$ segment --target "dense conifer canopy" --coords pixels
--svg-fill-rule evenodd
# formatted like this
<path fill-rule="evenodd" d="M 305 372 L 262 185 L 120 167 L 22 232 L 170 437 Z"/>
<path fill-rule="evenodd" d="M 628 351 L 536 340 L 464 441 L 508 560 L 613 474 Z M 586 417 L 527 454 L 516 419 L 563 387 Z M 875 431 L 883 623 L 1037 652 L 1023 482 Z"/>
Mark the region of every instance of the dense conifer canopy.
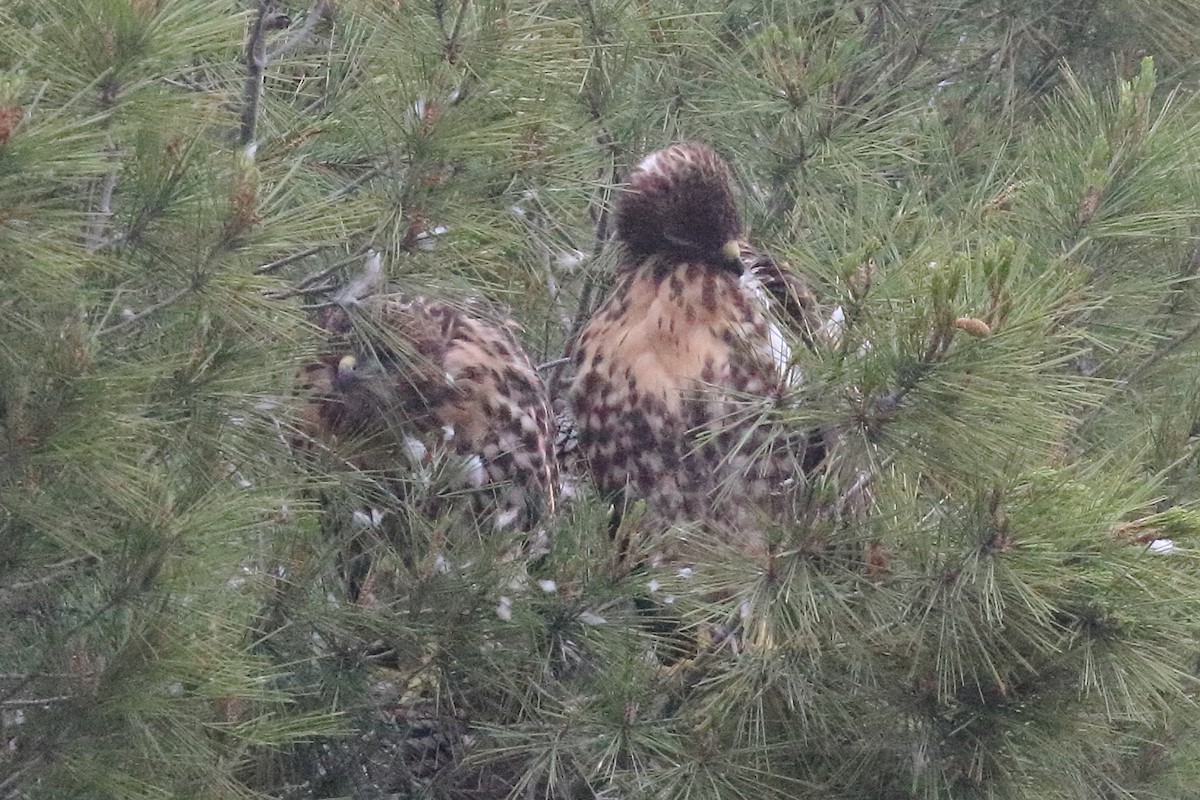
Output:
<path fill-rule="evenodd" d="M 881 800 L 1189 798 L 1200 784 L 1195 697 L 1199 623 L 1196 425 L 1200 417 L 1200 158 L 1200 1 L 1156 0 L 979 3 L 828 0 L 13 0 L 0 4 L 0 726 L 0 798 L 877 798 Z M 607 501 L 578 479 L 572 501 L 540 524 L 541 546 L 430 511 L 420 497 L 449 490 L 436 476 L 380 474 L 336 446 L 296 447 L 300 372 L 328 343 L 314 320 L 357 279 L 374 248 L 392 286 L 411 294 L 507 309 L 544 381 L 559 394 L 571 376 L 563 355 L 614 279 L 613 208 L 623 180 L 646 153 L 683 139 L 707 142 L 732 164 L 738 210 L 751 241 L 805 280 L 827 325 L 809 341 L 790 342 L 800 379 L 756 418 L 777 445 L 822 430 L 830 452 L 794 522 L 772 531 L 769 565 L 714 545 L 703 569 L 615 565 Z M 344 584 L 348 551 L 370 554 L 370 590 L 351 603 Z M 648 510 L 626 508 L 622 535 Z"/>

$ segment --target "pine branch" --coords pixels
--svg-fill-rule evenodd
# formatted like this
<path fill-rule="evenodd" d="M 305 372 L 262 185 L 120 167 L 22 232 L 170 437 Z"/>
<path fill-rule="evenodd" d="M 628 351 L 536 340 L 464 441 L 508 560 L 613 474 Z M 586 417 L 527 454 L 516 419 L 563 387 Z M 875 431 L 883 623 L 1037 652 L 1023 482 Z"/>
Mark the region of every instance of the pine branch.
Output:
<path fill-rule="evenodd" d="M 1200 237 L 1197 237 L 1188 255 L 1178 271 L 1171 288 L 1160 302 L 1155 312 L 1156 317 L 1163 318 L 1172 316 L 1177 312 L 1184 295 L 1183 287 L 1200 273 Z"/>
<path fill-rule="evenodd" d="M 305 259 L 322 251 L 326 247 L 318 245 L 261 265 L 255 269 L 255 274 L 261 275 L 273 272 L 283 267 Z"/>
<path fill-rule="evenodd" d="M 455 64 L 459 60 L 460 39 L 463 29 L 463 24 L 471 0 L 460 0 L 460 5 L 452 29 L 446 37 L 444 48 L 446 63 Z M 443 32 L 445 32 L 443 15 L 439 13 L 438 20 L 442 27 Z M 438 8 L 441 9 L 442 3 L 438 2 Z"/>
<path fill-rule="evenodd" d="M 1104 399 L 1089 411 L 1075 426 L 1077 431 L 1090 424 L 1116 399 L 1135 384 L 1153 368 L 1200 334 L 1200 320 L 1173 339 L 1157 349 L 1145 359 L 1125 377 L 1117 381 Z"/>
<path fill-rule="evenodd" d="M 384 161 L 377 164 L 344 186 L 329 194 L 329 200 L 336 200 L 351 194 L 359 188 L 377 177 L 383 174 L 392 166 L 390 161 Z"/>
<path fill-rule="evenodd" d="M 315 31 L 319 23 L 332 15 L 334 8 L 332 0 L 318 0 L 306 17 L 304 24 L 299 29 L 294 31 L 284 40 L 268 51 L 265 60 L 269 63 L 285 56 L 309 39 Z"/>
<path fill-rule="evenodd" d="M 246 76 L 243 93 L 243 105 L 238 140 L 240 146 L 245 147 L 254 141 L 265 78 L 270 58 L 267 47 L 267 37 L 270 32 L 288 27 L 291 23 L 291 18 L 276 7 L 274 0 L 259 0 L 258 9 L 245 46 L 245 60 Z"/>
<path fill-rule="evenodd" d="M 119 171 L 118 159 L 119 151 L 116 143 L 110 142 L 108 148 L 108 158 L 112 166 L 102 183 L 98 208 L 93 214 L 85 240 L 85 247 L 90 253 L 101 247 L 108 222 L 112 215 L 112 199 L 116 188 Z M 109 111 L 115 106 L 120 89 L 120 83 L 109 74 L 100 83 L 100 106 Z M 106 118 L 105 127 L 110 124 Z"/>
<path fill-rule="evenodd" d="M 57 695 L 53 696 L 24 699 L 13 699 L 0 702 L 0 707 L 7 708 L 22 708 L 43 706 L 55 703 L 69 701 L 75 699 L 75 695 Z"/>
<path fill-rule="evenodd" d="M 112 214 L 112 198 L 117 185 L 118 177 L 118 169 L 114 166 L 113 170 L 105 176 L 102 185 L 98 209 L 93 213 L 92 220 L 85 238 L 85 247 L 88 252 L 94 252 L 104 245 L 104 233 Z M 117 158 L 114 150 L 110 156 L 111 161 L 116 162 Z"/>
<path fill-rule="evenodd" d="M 127 315 L 122 321 L 96 332 L 95 337 L 100 338 L 116 333 L 131 327 L 147 317 L 159 311 L 172 306 L 198 289 L 198 285 L 192 284 L 179 289 L 163 300 L 148 307 L 139 312 Z"/>
<path fill-rule="evenodd" d="M 595 200 L 589 203 L 588 214 L 594 221 L 594 235 L 590 263 L 595 264 L 611 236 L 610 224 L 611 188 L 619 184 L 618 166 L 623 150 L 607 125 L 607 91 L 599 84 L 604 71 L 597 63 L 592 65 L 583 88 L 583 100 L 589 115 L 599 130 L 595 141 L 608 163 L 597 176 L 599 185 L 603 187 Z M 564 360 L 558 362 L 547 383 L 551 396 L 559 396 L 570 353 L 581 331 L 592 311 L 596 295 L 604 281 L 591 269 L 586 275 L 574 318 L 565 340 Z M 593 0 L 580 0 L 580 7 L 585 12 L 584 41 L 594 51 L 597 62 L 603 58 L 604 37 Z"/>
<path fill-rule="evenodd" d="M 164 14 L 154 3 L 98 4 L 100 44 L 71 49 L 76 26 L 38 2 L 0 20 L 0 46 L 44 88 L 31 103 L 0 69 L 0 127 L 14 104 L 30 111 L 2 143 L 0 262 L 15 262 L 0 363 L 0 428 L 16 442 L 0 490 L 20 569 L 3 589 L 14 629 L 0 681 L 5 712 L 25 711 L 0 793 L 14 798 L 66 783 L 82 797 L 127 789 L 169 797 L 211 785 L 240 796 L 347 794 L 627 795 L 654 786 L 697 796 L 857 797 L 1038 787 L 1048 796 L 1136 792 L 1176 767 L 1105 759 L 1162 745 L 1165 761 L 1191 761 L 1182 736 L 1137 721 L 1194 718 L 1180 672 L 1195 639 L 1194 559 L 1155 556 L 1110 534 L 1154 498 L 1195 496 L 1185 469 L 1143 480 L 1143 465 L 1110 456 L 1150 425 L 1111 419 L 1133 433 L 1086 463 L 1048 442 L 1090 409 L 1082 382 L 1059 368 L 1073 343 L 1092 337 L 1149 417 L 1189 425 L 1194 375 L 1172 367 L 1200 338 L 1190 312 L 1200 244 L 1180 241 L 1195 217 L 1190 152 L 1198 111 L 1185 97 L 1121 118 L 1099 93 L 1111 82 L 1102 42 L 1122 47 L 1182 12 L 1160 5 L 1109 30 L 1087 0 L 981 16 L 976 8 L 875 0 L 848 4 L 578 2 L 572 9 L 545 2 L 380 4 L 303 0 L 293 28 L 274 5 L 254 0 L 247 16 Z M 735 153 L 759 209 L 795 208 L 766 225 L 817 285 L 838 285 L 842 310 L 814 338 L 825 352 L 795 352 L 808 381 L 778 413 L 779 448 L 823 418 L 827 460 L 766 570 L 733 559 L 690 567 L 666 563 L 614 583 L 607 503 L 581 491 L 569 513 L 543 520 L 555 549 L 536 565 L 488 560 L 511 543 L 473 529 L 470 512 L 414 522 L 422 491 L 413 479 L 397 492 L 376 464 L 356 460 L 366 442 L 316 440 L 281 397 L 310 344 L 270 299 L 299 297 L 310 309 L 364 253 L 349 242 L 406 240 L 442 221 L 456 234 L 404 260 L 418 286 L 428 273 L 513 292 L 516 261 L 548 275 L 514 312 L 525 330 L 575 337 L 608 279 L 613 200 L 637 139 L 681 132 Z M 235 111 L 227 140 L 262 141 L 282 58 L 293 94 L 278 116 L 298 157 L 284 165 L 191 133 L 233 68 Z M 746 631 L 669 673 L 651 662 L 633 609 L 648 590 L 691 631 Z M 1000 92 L 1011 110 L 1035 102 L 1024 80 L 1065 33 L 1072 11 L 1087 19 L 1077 91 L 1038 115 L 993 114 Z M 416 741 L 449 704 L 470 733 L 467 758 L 448 753 L 432 783 L 410 783 Z M 374 607 L 329 601 L 340 548 L 352 536 L 376 555 Z M 118 71 L 126 85 L 153 87 L 121 108 L 120 142 L 94 120 L 65 136 L 52 123 L 115 95 Z M 347 515 L 377 509 L 394 529 L 276 510 L 314 509 L 317 492 Z M 310 716 L 335 709 L 372 740 L 362 749 L 312 725 Z M 960 252 L 961 283 L 931 294 L 929 259 Z M 176 250 L 201 263 L 168 283 L 145 270 Z M 989 248 L 1008 234 L 1025 255 L 1009 271 L 991 271 Z M 774 57 L 797 90 L 786 108 L 762 77 Z M 159 134 L 189 143 L 173 172 L 158 157 Z M 1185 549 L 1200 528 L 1186 515 L 1160 526 Z M 187 532 L 163 563 L 147 550 L 159 532 Z M 102 250 L 104 258 L 60 259 L 60 241 Z M 519 184 L 527 214 L 523 231 L 504 212 Z M 87 316 L 94 339 L 61 323 L 83 301 Z M 1157 308 L 1160 337 L 1144 357 L 1146 311 Z M 538 359 L 547 379 L 570 369 L 567 355 Z M 555 257 L 580 231 L 581 268 Z M 1106 190 L 1093 219 L 1080 213 L 1091 185 Z M 1166 461 L 1188 449 L 1186 430 L 1173 430 Z M 255 292 L 253 275 L 281 276 L 277 291 Z M 335 8 L 347 23 L 316 50 Z M 57 720 L 73 692 L 86 718 Z M 999 180 L 1021 190 L 989 208 Z M 136 694 L 148 673 L 171 691 Z M 105 407 L 49 400 L 104 396 Z M 1119 135 L 1137 122 L 1147 148 Z M 280 485 L 278 498 L 239 484 Z"/>
<path fill-rule="evenodd" d="M 30 758 L 26 764 L 16 769 L 8 776 L 0 781 L 0 792 L 7 792 L 17 786 L 18 782 L 36 768 L 43 764 L 45 760 L 45 756 L 39 753 Z M 29 796 L 24 792 L 12 792 L 0 796 L 4 798 L 19 798 L 23 800 Z"/>
<path fill-rule="evenodd" d="M 372 248 L 368 246 L 360 249 L 353 254 L 305 277 L 287 289 L 266 292 L 266 296 L 272 299 L 285 299 L 300 295 L 317 293 L 322 290 L 313 287 L 317 284 L 352 263 L 358 263 Z"/>
<path fill-rule="evenodd" d="M 89 555 L 68 558 L 56 563 L 43 567 L 45 574 L 39 575 L 36 579 L 11 583 L 6 588 L 10 590 L 24 590 L 56 581 L 71 571 L 78 565 L 95 562 L 95 557 Z"/>
<path fill-rule="evenodd" d="M 878 424 L 890 419 L 899 411 L 904 400 L 931 372 L 948 351 L 954 337 L 954 326 L 939 326 L 930 338 L 917 361 L 909 371 L 898 380 L 897 385 L 890 391 L 874 400 L 870 405 L 870 411 L 868 415 L 869 425 L 873 431 L 877 430 Z"/>

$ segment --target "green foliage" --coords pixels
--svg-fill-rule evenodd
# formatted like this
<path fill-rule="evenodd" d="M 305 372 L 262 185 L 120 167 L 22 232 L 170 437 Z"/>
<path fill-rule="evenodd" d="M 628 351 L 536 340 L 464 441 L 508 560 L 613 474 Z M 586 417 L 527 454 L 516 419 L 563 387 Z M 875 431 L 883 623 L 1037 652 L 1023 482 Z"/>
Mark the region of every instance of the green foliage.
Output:
<path fill-rule="evenodd" d="M 0 618 L 0 798 L 127 797 L 1183 798 L 1196 796 L 1197 517 L 1197 276 L 1200 4 L 1170 1 L 971 4 L 778 0 L 711 1 L 354 0 L 273 6 L 222 0 L 17 0 L 0 7 Z M 774 532 L 775 556 L 767 568 L 715 547 L 691 568 L 617 566 L 605 502 L 587 489 L 544 525 L 551 552 L 527 558 L 516 535 L 497 535 L 428 500 L 441 484 L 398 464 L 378 473 L 350 467 L 349 446 L 296 448 L 297 371 L 321 346 L 309 313 L 355 276 L 372 247 L 401 289 L 457 299 L 472 293 L 511 307 L 533 360 L 553 364 L 604 292 L 612 262 L 608 217 L 622 177 L 646 152 L 681 137 L 709 141 L 733 162 L 750 238 L 810 282 L 831 324 L 811 349 L 794 342 L 803 381 L 762 415 L 783 441 L 818 428 L 837 436 L 796 525 Z M 371 556 L 359 603 L 347 601 L 344 578 Z"/>

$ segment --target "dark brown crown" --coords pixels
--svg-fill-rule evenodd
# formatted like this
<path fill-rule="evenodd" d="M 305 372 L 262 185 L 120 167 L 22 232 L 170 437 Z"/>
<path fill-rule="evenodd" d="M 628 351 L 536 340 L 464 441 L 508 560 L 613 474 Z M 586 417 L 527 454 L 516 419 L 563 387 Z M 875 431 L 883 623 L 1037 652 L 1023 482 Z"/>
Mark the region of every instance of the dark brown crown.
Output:
<path fill-rule="evenodd" d="M 727 244 L 741 235 L 742 227 L 733 196 L 731 171 L 727 163 L 707 145 L 696 142 L 682 142 L 652 153 L 643 160 L 630 176 L 627 191 L 619 198 L 615 212 L 617 236 L 636 258 L 657 254 L 670 258 L 699 260 L 714 266 L 733 268 L 737 250 L 731 252 Z"/>

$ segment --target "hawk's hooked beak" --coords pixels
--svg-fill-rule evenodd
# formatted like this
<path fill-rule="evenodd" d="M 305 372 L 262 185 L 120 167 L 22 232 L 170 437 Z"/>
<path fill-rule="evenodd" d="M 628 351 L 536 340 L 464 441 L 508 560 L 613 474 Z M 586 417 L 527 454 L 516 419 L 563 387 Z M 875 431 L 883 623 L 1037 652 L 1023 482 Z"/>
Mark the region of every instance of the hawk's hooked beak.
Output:
<path fill-rule="evenodd" d="M 355 381 L 358 377 L 356 373 L 357 361 L 353 355 L 346 355 L 339 360 L 336 373 L 334 380 L 335 387 L 345 388 L 350 382 Z"/>
<path fill-rule="evenodd" d="M 738 240 L 730 240 L 721 247 L 720 253 L 722 260 L 722 266 L 740 276 L 743 271 L 743 267 L 741 259 L 741 248 Z"/>

